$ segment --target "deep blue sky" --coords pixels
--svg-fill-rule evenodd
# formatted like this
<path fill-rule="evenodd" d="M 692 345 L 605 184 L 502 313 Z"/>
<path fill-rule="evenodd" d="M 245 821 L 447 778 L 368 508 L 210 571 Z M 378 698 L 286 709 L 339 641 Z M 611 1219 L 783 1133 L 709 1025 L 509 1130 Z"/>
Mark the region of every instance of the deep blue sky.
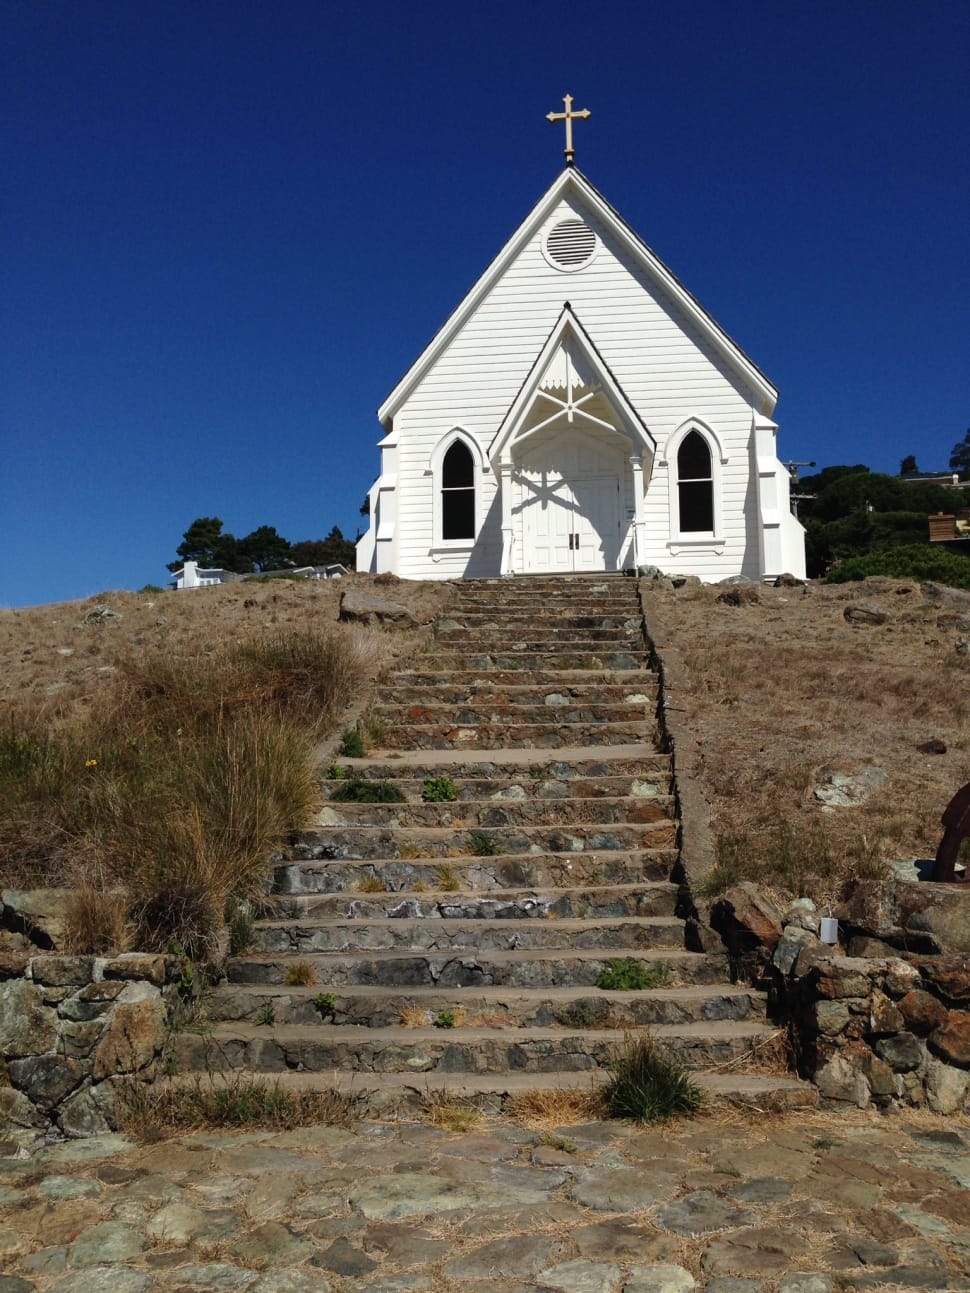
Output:
<path fill-rule="evenodd" d="M 778 386 L 781 456 L 894 470 L 910 451 L 925 470 L 942 466 L 970 423 L 970 3 L 966 0 L 683 1 L 662 3 L 320 3 L 286 0 L 0 0 L 0 186 L 0 513 L 4 536 L 0 605 L 19 606 L 162 582 L 184 529 L 195 516 L 218 514 L 237 536 L 269 523 L 293 541 L 324 536 L 335 523 L 353 538 L 361 501 L 378 468 L 376 407 L 562 167 L 562 129 L 543 120 L 568 91 L 594 116 L 576 127 L 577 164 Z"/>

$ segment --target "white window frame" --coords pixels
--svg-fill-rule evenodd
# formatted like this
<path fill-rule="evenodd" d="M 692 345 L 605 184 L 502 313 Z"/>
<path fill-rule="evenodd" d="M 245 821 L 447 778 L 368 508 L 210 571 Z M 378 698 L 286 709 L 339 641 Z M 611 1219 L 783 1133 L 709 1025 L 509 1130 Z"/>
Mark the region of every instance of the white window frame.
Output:
<path fill-rule="evenodd" d="M 665 443 L 661 465 L 667 468 L 670 533 L 668 549 L 724 548 L 724 533 L 722 497 L 723 491 L 723 468 L 728 461 L 716 432 L 704 421 L 697 417 L 690 417 L 677 427 Z M 680 505 L 678 463 L 678 455 L 682 442 L 693 432 L 698 433 L 707 445 L 711 458 L 712 481 L 714 531 L 682 531 L 680 525 Z"/>
<path fill-rule="evenodd" d="M 480 447 L 476 439 L 460 426 L 454 426 L 440 439 L 432 452 L 426 474 L 430 475 L 432 484 L 433 536 L 433 551 L 438 550 L 450 552 L 472 550 L 477 542 L 482 523 L 482 476 L 487 467 Z M 471 453 L 473 465 L 474 503 L 474 534 L 471 538 L 443 539 L 442 476 L 445 455 L 456 441 L 463 443 Z"/>

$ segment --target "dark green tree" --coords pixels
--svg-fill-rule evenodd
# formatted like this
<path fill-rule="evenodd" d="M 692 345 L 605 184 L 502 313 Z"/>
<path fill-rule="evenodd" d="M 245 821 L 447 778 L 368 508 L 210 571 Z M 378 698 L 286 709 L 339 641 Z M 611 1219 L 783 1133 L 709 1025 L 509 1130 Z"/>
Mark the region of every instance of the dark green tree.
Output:
<path fill-rule="evenodd" d="M 238 541 L 239 552 L 250 562 L 250 569 L 255 568 L 261 572 L 284 569 L 293 565 L 290 543 L 272 526 L 262 525 Z"/>
<path fill-rule="evenodd" d="M 216 565 L 216 553 L 222 543 L 233 536 L 223 535 L 223 521 L 216 517 L 201 517 L 193 521 L 184 533 L 182 541 L 176 550 L 180 560 L 169 563 L 167 568 L 173 571 L 181 567 L 185 561 L 196 561 L 200 566 L 212 568 Z"/>
<path fill-rule="evenodd" d="M 919 470 L 915 455 L 909 454 L 901 461 L 899 474 L 902 476 L 917 474 Z"/>
<path fill-rule="evenodd" d="M 334 526 L 325 539 L 301 541 L 292 545 L 291 556 L 296 566 L 312 565 L 316 566 L 338 563 L 354 569 L 356 551 L 355 544 L 344 537 L 339 527 Z"/>
<path fill-rule="evenodd" d="M 950 470 L 960 473 L 961 479 L 970 479 L 970 430 L 969 428 L 963 439 L 954 446 L 949 461 Z"/>

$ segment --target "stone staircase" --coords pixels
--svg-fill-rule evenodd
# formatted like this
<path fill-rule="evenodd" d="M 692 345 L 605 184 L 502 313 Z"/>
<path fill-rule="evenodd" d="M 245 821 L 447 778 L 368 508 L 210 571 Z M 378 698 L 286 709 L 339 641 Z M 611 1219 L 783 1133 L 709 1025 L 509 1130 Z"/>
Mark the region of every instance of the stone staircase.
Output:
<path fill-rule="evenodd" d="M 206 1002 L 212 1032 L 178 1034 L 174 1048 L 182 1071 L 221 1067 L 274 1074 L 296 1086 L 345 1082 L 385 1100 L 431 1089 L 491 1099 L 528 1087 L 584 1086 L 600 1078 L 625 1031 L 646 1026 L 712 1090 L 772 1105 L 809 1102 L 803 1083 L 738 1072 L 744 1056 L 771 1035 L 762 994 L 729 982 L 725 955 L 686 951 L 678 871 L 678 822 L 670 759 L 657 732 L 658 680 L 651 667 L 635 580 L 618 577 L 463 581 L 425 652 L 393 672 L 372 712 L 383 746 L 364 759 L 339 760 L 349 777 L 396 786 L 402 802 L 327 802 L 313 829 L 299 834 L 276 865 L 274 885 L 250 952 L 229 960 L 227 981 Z M 647 986 L 615 991 L 596 984 L 617 960 Z M 449 777 L 457 798 L 427 802 L 434 779 Z M 347 780 L 331 779 L 328 792 L 339 794 Z"/>

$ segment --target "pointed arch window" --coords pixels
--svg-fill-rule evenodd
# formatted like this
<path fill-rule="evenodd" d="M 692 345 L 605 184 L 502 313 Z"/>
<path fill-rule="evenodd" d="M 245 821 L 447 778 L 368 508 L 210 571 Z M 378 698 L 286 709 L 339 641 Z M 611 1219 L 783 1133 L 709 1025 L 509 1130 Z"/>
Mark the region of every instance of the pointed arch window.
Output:
<path fill-rule="evenodd" d="M 679 529 L 681 533 L 713 533 L 715 526 L 713 462 L 710 447 L 704 437 L 697 430 L 693 430 L 684 437 L 677 451 L 677 484 L 679 515 Z"/>
<path fill-rule="evenodd" d="M 455 440 L 447 450 L 442 461 L 441 476 L 441 536 L 444 541 L 475 539 L 475 468 L 473 456 L 468 446 L 461 440 Z"/>

